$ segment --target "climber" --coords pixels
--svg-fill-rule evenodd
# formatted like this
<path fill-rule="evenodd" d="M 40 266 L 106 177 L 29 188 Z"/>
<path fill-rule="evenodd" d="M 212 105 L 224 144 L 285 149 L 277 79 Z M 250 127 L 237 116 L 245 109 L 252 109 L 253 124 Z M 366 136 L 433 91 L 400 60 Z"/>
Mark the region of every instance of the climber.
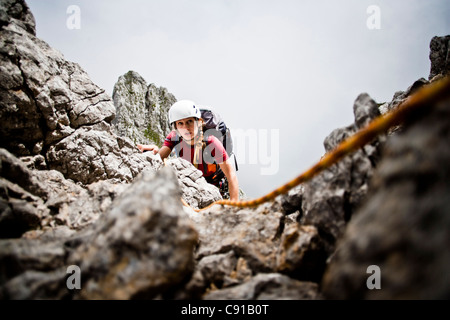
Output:
<path fill-rule="evenodd" d="M 155 154 L 159 153 L 162 160 L 168 157 L 174 148 L 179 156 L 189 161 L 200 170 L 202 171 L 206 181 L 220 188 L 225 185 L 231 201 L 239 201 L 239 188 L 237 176 L 235 171 L 234 164 L 229 157 L 222 143 L 213 135 L 209 135 L 204 139 L 204 123 L 200 111 L 193 101 L 186 100 L 182 100 L 173 104 L 170 109 L 168 114 L 170 124 L 173 129 L 165 139 L 162 148 L 155 145 L 145 145 L 137 144 L 138 149 L 142 152 L 147 151 L 151 151 Z"/>

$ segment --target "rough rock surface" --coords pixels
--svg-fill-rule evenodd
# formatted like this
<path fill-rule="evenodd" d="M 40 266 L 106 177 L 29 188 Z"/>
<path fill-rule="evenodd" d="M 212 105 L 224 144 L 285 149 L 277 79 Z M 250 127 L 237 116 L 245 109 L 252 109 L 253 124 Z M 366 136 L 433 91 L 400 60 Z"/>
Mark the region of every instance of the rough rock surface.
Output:
<path fill-rule="evenodd" d="M 450 252 L 446 249 L 449 243 L 450 218 L 448 212 L 450 205 L 450 172 L 448 164 L 450 160 L 450 149 L 448 145 L 450 138 L 450 99 L 428 114 L 420 114 L 418 119 L 401 133 L 391 138 L 385 146 L 383 159 L 378 167 L 368 199 L 349 224 L 324 279 L 323 290 L 328 298 L 343 299 L 448 299 L 450 295 L 450 281 L 448 275 L 448 267 L 450 263 Z M 367 268 L 372 265 L 380 267 L 381 290 L 369 290 L 365 282 L 369 276 Z"/>
<path fill-rule="evenodd" d="M 84 184 L 88 184 L 102 180 L 110 179 L 119 182 L 130 182 L 145 168 L 157 168 L 162 165 L 161 158 L 152 156 L 148 153 L 141 154 L 130 140 L 118 136 L 113 133 L 109 124 L 102 122 L 97 124 L 80 128 L 72 134 L 48 148 L 47 157 L 51 169 L 59 170 L 65 177 Z"/>
<path fill-rule="evenodd" d="M 115 107 L 110 97 L 90 80 L 87 74 L 78 64 L 65 60 L 62 54 L 48 46 L 44 41 L 36 38 L 34 20 L 25 2 L 21 1 L 5 1 L 1 3 L 0 58 L 1 63 L 0 90 L 0 147 L 7 149 L 16 156 L 41 156 L 41 166 L 50 169 L 57 169 L 66 177 L 85 184 L 107 179 L 130 182 L 143 168 L 149 166 L 148 157 L 140 155 L 132 142 L 116 135 L 112 132 L 110 123 L 115 118 Z"/>
<path fill-rule="evenodd" d="M 430 82 L 423 78 L 421 78 L 417 80 L 410 86 L 404 91 L 396 91 L 391 101 L 383 104 L 379 107 L 380 113 L 384 114 L 394 109 L 409 96 L 415 92 L 418 89 L 424 85 L 429 84 L 429 83 Z M 390 131 L 392 132 L 396 130 L 395 129 Z"/>
<path fill-rule="evenodd" d="M 157 172 L 155 177 L 148 173 L 142 175 L 126 190 L 119 197 L 108 214 L 102 216 L 101 221 L 95 225 L 89 238 L 71 254 L 68 263 L 80 266 L 80 269 L 87 273 L 92 273 L 93 277 L 84 283 L 85 290 L 80 291 L 80 297 L 86 299 L 110 299 L 151 298 L 162 293 L 175 284 L 180 283 L 193 269 L 193 257 L 192 253 L 197 241 L 197 234 L 188 217 L 184 212 L 179 201 L 181 195 L 174 172 L 169 168 L 164 168 Z"/>
<path fill-rule="evenodd" d="M 373 170 L 379 158 L 381 137 L 368 145 L 342 160 L 303 185 L 301 201 L 297 200 L 300 205 L 296 208 L 301 212 L 300 224 L 315 226 L 324 241 L 325 249 L 330 255 L 334 250 L 336 241 L 342 234 L 345 229 L 346 223 L 350 220 L 355 208 L 362 202 L 366 194 Z M 355 133 L 373 119 L 379 115 L 378 106 L 368 94 L 360 94 L 355 101 L 354 106 L 355 123 L 347 127 L 336 129 L 327 136 L 324 142 L 325 152 L 329 152 L 341 142 Z M 288 202 L 293 200 L 284 200 Z"/>
<path fill-rule="evenodd" d="M 54 170 L 32 170 L 22 161 L 4 149 L 0 149 L 0 203 L 2 210 L 0 217 L 0 238 L 31 237 L 36 237 L 46 231 L 61 227 L 66 227 L 70 230 L 80 230 L 92 223 L 111 206 L 113 200 L 127 188 L 127 183 L 119 183 L 114 179 L 100 180 L 87 185 L 76 184 L 70 179 L 66 179 L 61 172 Z M 168 166 L 176 170 L 178 185 L 183 192 L 181 197 L 194 208 L 201 208 L 221 198 L 219 190 L 215 186 L 208 184 L 197 169 L 185 160 L 176 158 L 168 161 Z M 145 167 L 140 168 L 140 172 L 156 172 L 163 167 L 160 157 L 151 153 L 144 153 L 148 160 Z"/>
<path fill-rule="evenodd" d="M 178 200 L 181 195 L 176 176 L 171 168 L 165 168 L 155 173 L 145 172 L 116 199 L 108 211 L 99 219 L 84 230 L 69 237 L 40 239 L 9 239 L 0 241 L 0 263 L 2 267 L 0 281 L 0 298 L 19 299 L 58 299 L 70 297 L 76 299 L 114 299 L 151 298 L 161 294 L 180 282 L 192 271 L 194 247 L 197 241 L 197 234 L 190 220 Z M 67 266 L 77 265 L 81 271 L 82 290 L 70 291 L 66 286 Z"/>
<path fill-rule="evenodd" d="M 297 222 L 288 218 L 282 213 L 280 203 L 262 205 L 256 209 L 241 209 L 223 208 L 215 206 L 205 211 L 198 212 L 187 211 L 199 235 L 199 242 L 195 252 L 196 267 L 193 276 L 185 286 L 176 292 L 173 297 L 179 299 L 199 298 L 218 299 L 226 299 L 233 295 L 239 299 L 249 298 L 254 300 L 258 296 L 266 297 L 276 293 L 271 293 L 272 287 L 288 288 L 280 298 L 285 299 L 296 299 L 301 296 L 315 298 L 320 296 L 317 284 L 313 286 L 307 285 L 310 296 L 303 293 L 295 292 L 293 288 L 301 287 L 303 282 L 308 283 L 317 278 L 317 266 L 324 261 L 323 250 L 314 227 L 298 228 Z M 264 275 L 280 273 L 276 276 Z M 282 272 L 286 275 L 278 279 Z M 259 282 L 268 284 L 259 286 Z M 286 226 L 292 227 L 289 231 Z M 254 293 L 249 294 L 248 289 Z M 249 281 L 250 288 L 246 285 Z M 292 279 L 287 275 L 293 275 Z"/>
<path fill-rule="evenodd" d="M 121 136 L 130 138 L 134 143 L 147 144 L 154 144 L 161 146 L 164 139 L 171 130 L 169 126 L 167 115 L 169 109 L 172 104 L 176 102 L 176 98 L 163 87 L 157 87 L 153 84 L 147 85 L 146 81 L 135 71 L 130 71 L 125 74 L 120 76 L 114 87 L 113 94 L 113 98 L 116 109 L 116 117 L 112 122 L 117 133 Z"/>
<path fill-rule="evenodd" d="M 281 300 L 314 300 L 321 299 L 321 297 L 318 293 L 318 287 L 317 283 L 309 282 L 303 282 L 293 279 L 281 274 L 270 273 L 268 274 L 258 274 L 250 280 L 243 284 L 230 288 L 219 291 L 214 291 L 208 294 L 203 298 L 206 300 Z"/>
<path fill-rule="evenodd" d="M 115 109 L 111 100 L 104 91 L 93 83 L 78 64 L 66 61 L 61 53 L 49 47 L 46 43 L 35 37 L 34 19 L 30 17 L 31 13 L 25 3 L 18 1 L 4 1 L 1 6 L 2 26 L 0 33 L 1 44 L 0 49 L 0 58 L 2 69 L 0 80 L 1 132 L 2 137 L 1 146 L 10 150 L 17 155 L 27 155 L 44 154 L 50 145 L 70 135 L 79 127 L 99 123 L 103 121 L 109 122 L 115 117 Z M 7 19 L 8 13 L 14 12 L 12 19 Z"/>
<path fill-rule="evenodd" d="M 220 197 L 218 190 L 207 183 L 196 168 L 182 159 L 169 159 L 164 166 L 159 156 L 139 152 L 130 138 L 117 135 L 112 123 L 116 111 L 111 99 L 87 77 L 86 73 L 36 37 L 33 17 L 24 0 L 7 0 L 0 3 L 0 141 L 0 299 L 243 299 L 448 298 L 449 232 L 449 171 L 449 102 L 429 108 L 430 113 L 421 114 L 327 169 L 310 181 L 259 207 L 242 209 L 216 205 L 199 213 L 181 205 L 180 197 L 195 208 L 206 206 Z M 428 80 L 420 79 L 405 91 L 397 92 L 391 102 L 379 105 L 365 93 L 358 96 L 353 106 L 355 123 L 332 131 L 323 143 L 327 152 L 378 115 L 394 108 Z M 445 51 L 446 37 L 432 40 L 431 50 L 432 70 L 438 77 L 430 75 L 430 83 L 446 73 Z M 137 80 L 136 74 L 132 74 L 131 90 L 146 92 L 134 106 L 149 106 L 149 91 L 158 89 Z M 376 264 L 381 270 L 381 290 L 367 290 L 367 267 Z M 78 267 L 80 272 L 80 289 L 69 289 L 68 267 Z M 162 130 L 165 122 L 160 109 L 151 123 Z M 126 99 L 119 99 L 121 111 L 131 106 Z M 165 93 L 154 93 L 161 106 Z"/>
<path fill-rule="evenodd" d="M 191 163 L 184 159 L 180 158 L 166 160 L 167 165 L 171 166 L 176 170 L 183 196 L 181 198 L 194 208 L 203 208 L 216 201 L 222 199 L 219 189 L 213 185 L 207 183 L 200 170 L 194 167 Z"/>
<path fill-rule="evenodd" d="M 430 53 L 429 57 L 431 62 L 431 65 L 429 79 L 430 80 L 439 75 L 445 75 L 450 73 L 450 35 L 446 35 L 448 36 L 440 37 L 436 36 L 431 39 L 430 46 Z"/>

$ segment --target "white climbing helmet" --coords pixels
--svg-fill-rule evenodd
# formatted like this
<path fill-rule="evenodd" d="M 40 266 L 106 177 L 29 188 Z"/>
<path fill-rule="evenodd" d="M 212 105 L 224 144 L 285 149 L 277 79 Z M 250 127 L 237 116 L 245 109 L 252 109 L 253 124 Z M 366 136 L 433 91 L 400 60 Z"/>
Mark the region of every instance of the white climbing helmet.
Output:
<path fill-rule="evenodd" d="M 187 118 L 194 117 L 198 119 L 202 117 L 200 111 L 194 102 L 189 100 L 180 100 L 172 105 L 170 109 L 168 114 L 169 120 L 170 125 L 179 120 Z"/>

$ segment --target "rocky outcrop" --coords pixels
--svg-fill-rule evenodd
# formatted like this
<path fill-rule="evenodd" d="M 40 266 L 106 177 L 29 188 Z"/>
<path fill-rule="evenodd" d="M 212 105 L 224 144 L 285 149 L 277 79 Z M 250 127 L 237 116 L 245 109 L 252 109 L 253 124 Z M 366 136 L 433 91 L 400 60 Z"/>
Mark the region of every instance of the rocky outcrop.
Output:
<path fill-rule="evenodd" d="M 2 72 L 0 78 L 0 142 L 0 147 L 5 148 L 17 156 L 40 157 L 40 167 L 57 170 L 67 178 L 86 184 L 111 178 L 116 181 L 129 182 L 145 167 L 149 165 L 147 156 L 140 155 L 132 142 L 114 134 L 111 129 L 111 122 L 115 116 L 115 107 L 110 97 L 90 80 L 86 72 L 77 64 L 65 60 L 63 55 L 35 36 L 34 20 L 26 4 L 22 1 L 3 1 L 1 5 L 0 57 L 2 65 Z"/>
<path fill-rule="evenodd" d="M 163 163 L 160 158 L 155 159 L 147 154 L 141 154 L 130 140 L 118 136 L 113 133 L 109 124 L 102 122 L 97 124 L 80 128 L 69 136 L 55 144 L 50 146 L 46 155 L 50 169 L 58 170 L 67 178 L 86 185 L 103 180 L 111 180 L 117 182 L 130 182 L 145 168 L 156 168 Z"/>
<path fill-rule="evenodd" d="M 149 153 L 142 154 L 129 139 L 116 135 L 112 129 L 111 122 L 115 114 L 115 107 L 104 91 L 91 82 L 86 73 L 76 64 L 65 60 L 61 54 L 36 37 L 34 31 L 34 20 L 25 2 L 21 1 L 3 1 L 1 7 L 2 30 L 0 29 L 2 69 L 0 80 L 0 129 L 2 148 L 0 153 L 2 181 L 2 213 L 0 220 L 1 237 L 19 237 L 27 231 L 33 229 L 43 230 L 63 225 L 70 230 L 78 230 L 91 223 L 106 210 L 111 201 L 125 187 L 120 184 L 132 182 L 142 171 L 158 171 L 163 165 L 160 158 Z M 201 201 L 191 193 L 186 192 L 186 201 L 196 207 L 221 198 L 217 191 L 202 183 L 199 176 L 195 176 L 188 170 L 179 173 L 181 186 L 195 182 L 195 192 L 211 195 Z"/>
<path fill-rule="evenodd" d="M 63 230 L 65 234 L 72 234 L 75 230 L 79 230 L 92 223 L 103 213 L 108 209 L 115 197 L 123 191 L 126 186 L 122 184 L 113 183 L 107 180 L 94 183 L 85 188 L 64 177 L 58 170 L 31 170 L 21 161 L 4 149 L 0 149 L 0 169 L 2 192 L 1 200 L 2 206 L 2 214 L 0 218 L 0 238 L 15 238 L 20 237 L 35 238 L 46 232 L 59 232 Z"/>
<path fill-rule="evenodd" d="M 0 33 L 2 44 L 0 50 L 2 69 L 0 80 L 1 109 L 0 120 L 2 124 L 1 129 L 1 146 L 21 156 L 28 155 L 45 154 L 49 147 L 74 133 L 76 129 L 86 125 L 92 125 L 103 121 L 110 122 L 115 116 L 114 105 L 103 89 L 97 87 L 79 65 L 65 60 L 61 53 L 49 47 L 46 43 L 35 37 L 34 28 L 34 19 L 30 18 L 30 13 L 26 4 L 19 1 L 4 1 L 1 8 L 2 26 Z M 12 14 L 11 19 L 7 20 L 8 14 Z"/>
<path fill-rule="evenodd" d="M 26 31 L 31 34 L 36 35 L 35 20 L 33 15 L 27 5 L 21 1 L 9 0 L 5 0 L 0 3 L 0 28 L 6 26 L 12 21 L 18 26 L 22 29 Z"/>
<path fill-rule="evenodd" d="M 382 104 L 379 109 L 381 114 L 384 114 L 394 109 L 409 96 L 415 92 L 420 88 L 425 85 L 430 83 L 429 81 L 423 78 L 421 78 L 417 80 L 410 86 L 404 91 L 396 91 L 391 101 Z M 398 129 L 399 128 L 394 128 L 390 130 L 391 133 Z"/>
<path fill-rule="evenodd" d="M 229 297 L 231 293 L 237 298 L 247 296 L 248 285 L 260 288 L 248 299 L 256 299 L 256 296 L 268 294 L 263 288 L 270 290 L 273 285 L 261 286 L 257 283 L 269 281 L 264 274 L 273 274 L 269 278 L 275 277 L 277 282 L 281 279 L 280 287 L 284 286 L 285 279 L 289 279 L 287 286 L 307 286 L 311 293 L 311 298 L 320 298 L 317 284 L 311 287 L 312 281 L 317 281 L 320 263 L 324 263 L 325 259 L 324 250 L 315 228 L 301 226 L 291 217 L 286 217 L 282 210 L 280 203 L 262 205 L 257 209 L 246 209 L 214 208 L 198 213 L 191 212 L 190 216 L 199 234 L 199 244 L 195 252 L 196 268 L 190 281 L 175 297 L 179 299 L 184 298 L 202 298 L 203 293 L 209 293 L 205 298 L 217 299 Z M 297 299 L 302 293 L 289 292 L 279 298 L 290 299 Z"/>
<path fill-rule="evenodd" d="M 430 46 L 430 53 L 429 57 L 431 62 L 431 65 L 429 79 L 430 80 L 434 78 L 439 75 L 448 75 L 450 72 L 450 35 L 446 35 L 448 36 L 440 37 L 436 36 L 431 39 Z"/>
<path fill-rule="evenodd" d="M 60 299 L 64 298 L 83 299 L 113 299 L 152 298 L 162 294 L 181 282 L 192 271 L 193 263 L 192 253 L 197 240 L 197 234 L 179 201 L 180 193 L 176 177 L 170 168 L 165 168 L 155 173 L 146 173 L 142 175 L 114 201 L 109 212 L 81 232 L 69 237 L 26 240 L 28 239 L 12 239 L 0 241 L 0 263 L 1 267 L 0 288 L 0 298 L 17 299 Z M 69 266 L 77 266 L 80 271 L 80 280 L 83 290 L 70 291 L 67 285 L 67 270 Z"/>
<path fill-rule="evenodd" d="M 303 191 L 300 211 L 301 215 L 301 224 L 315 226 L 325 242 L 326 250 L 330 255 L 334 250 L 336 241 L 343 233 L 346 225 L 355 210 L 365 198 L 373 171 L 380 157 L 380 138 L 383 142 L 382 136 L 371 143 L 342 160 L 303 185 Z M 358 96 L 354 104 L 355 123 L 347 127 L 336 129 L 327 136 L 324 142 L 325 152 L 330 152 L 341 142 L 351 136 L 379 115 L 378 105 L 365 93 Z"/>
<path fill-rule="evenodd" d="M 113 98 L 116 109 L 116 117 L 113 121 L 114 128 L 118 135 L 129 138 L 135 143 L 146 144 L 154 144 L 161 146 L 164 139 L 171 130 L 169 126 L 167 115 L 171 105 L 176 102 L 175 96 L 168 92 L 166 88 L 161 87 L 157 87 L 153 84 L 147 85 L 146 81 L 135 71 L 130 71 L 120 77 L 114 87 L 113 94 Z"/>
<path fill-rule="evenodd" d="M 203 298 L 206 300 L 285 300 L 314 300 L 321 299 L 321 297 L 318 293 L 318 287 L 317 283 L 309 282 L 301 282 L 299 281 L 280 274 L 258 274 L 249 281 L 243 284 L 230 288 L 219 291 L 214 291 L 208 294 Z"/>
<path fill-rule="evenodd" d="M 167 165 L 171 166 L 176 171 L 182 193 L 182 199 L 194 208 L 203 208 L 218 200 L 223 199 L 218 188 L 206 182 L 201 171 L 196 169 L 190 162 L 182 158 L 167 159 Z"/>
<path fill-rule="evenodd" d="M 349 224 L 326 273 L 323 284 L 323 291 L 329 299 L 446 299 L 450 296 L 450 282 L 447 269 L 450 264 L 450 255 L 447 249 L 449 241 L 450 219 L 448 214 L 450 206 L 450 173 L 448 164 L 450 160 L 450 150 L 448 146 L 450 139 L 450 99 L 434 108 L 433 112 L 419 115 L 404 131 L 388 140 L 384 149 L 384 156 L 377 169 L 366 201 Z M 370 290 L 365 282 L 372 272 L 368 272 L 368 267 L 374 265 L 378 267 L 381 286 L 381 290 Z"/>
<path fill-rule="evenodd" d="M 0 23 L 2 73 L 0 77 L 0 119 L 1 123 L 0 176 L 0 299 L 310 299 L 447 298 L 449 283 L 445 275 L 450 261 L 447 251 L 449 221 L 447 217 L 449 185 L 448 161 L 449 101 L 429 108 L 427 113 L 418 114 L 388 134 L 377 139 L 288 193 L 256 208 L 238 208 L 216 205 L 199 213 L 181 204 L 181 198 L 194 208 L 203 207 L 220 198 L 218 189 L 208 184 L 196 168 L 182 159 L 169 159 L 164 165 L 158 155 L 138 152 L 131 138 L 114 133 L 113 120 L 116 111 L 134 119 L 137 108 L 148 108 L 149 91 L 156 90 L 134 72 L 122 77 L 115 91 L 119 107 L 117 111 L 103 90 L 93 84 L 82 69 L 35 37 L 32 15 L 23 0 L 1 2 Z M 365 92 L 356 98 L 353 108 L 355 120 L 352 125 L 332 131 L 324 142 L 325 152 L 329 151 L 380 114 L 394 108 L 428 80 L 420 79 L 405 91 L 397 92 L 391 102 L 379 105 Z M 379 266 L 382 290 L 368 289 L 369 266 Z M 162 92 L 156 94 L 159 108 L 150 122 L 163 131 L 163 97 L 169 94 Z M 142 93 L 133 104 L 118 92 L 128 90 Z M 79 281 L 74 287 L 72 275 Z M 444 74 L 446 70 L 436 70 L 437 74 Z"/>
<path fill-rule="evenodd" d="M 66 179 L 62 173 L 56 170 L 33 170 L 28 168 L 25 163 L 4 149 L 0 149 L 0 175 L 1 197 L 0 202 L 2 210 L 0 217 L 0 238 L 12 238 L 21 237 L 34 238 L 39 236 L 47 231 L 64 230 L 66 234 L 71 234 L 76 230 L 80 230 L 97 220 L 99 216 L 107 212 L 115 198 L 128 188 L 128 184 L 109 179 L 97 181 L 83 187 L 70 179 Z M 215 186 L 209 185 L 196 168 L 182 159 L 173 159 L 168 161 L 170 167 L 176 171 L 178 186 L 182 192 L 182 198 L 194 208 L 201 208 L 221 198 L 219 190 Z M 163 166 L 159 156 L 151 153 L 145 153 L 148 163 L 145 168 L 140 168 L 140 173 L 159 171 Z"/>

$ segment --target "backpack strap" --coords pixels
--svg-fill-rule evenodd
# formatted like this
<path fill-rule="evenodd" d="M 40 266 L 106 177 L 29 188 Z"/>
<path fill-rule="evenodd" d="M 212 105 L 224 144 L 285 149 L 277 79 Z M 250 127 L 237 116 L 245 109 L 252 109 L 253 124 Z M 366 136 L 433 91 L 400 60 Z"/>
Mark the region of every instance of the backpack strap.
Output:
<path fill-rule="evenodd" d="M 182 137 L 177 134 L 176 135 L 177 139 L 171 142 L 175 143 L 174 144 L 173 148 L 175 151 L 175 153 L 176 157 L 180 157 L 180 152 L 181 150 L 179 146 L 182 140 Z"/>

